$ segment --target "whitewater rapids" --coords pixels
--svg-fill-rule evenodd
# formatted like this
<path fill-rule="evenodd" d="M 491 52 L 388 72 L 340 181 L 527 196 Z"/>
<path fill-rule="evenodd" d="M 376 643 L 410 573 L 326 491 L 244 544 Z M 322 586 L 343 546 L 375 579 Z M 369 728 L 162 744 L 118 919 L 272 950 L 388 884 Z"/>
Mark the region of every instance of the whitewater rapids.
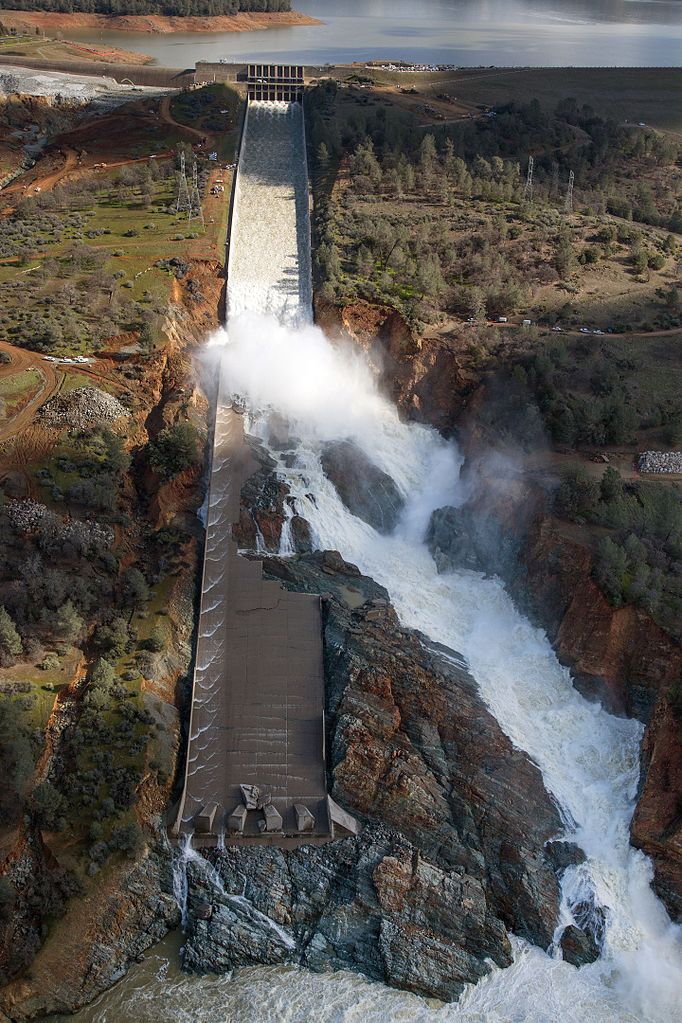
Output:
<path fill-rule="evenodd" d="M 682 1023 L 682 931 L 673 925 L 651 889 L 652 867 L 647 857 L 629 846 L 629 825 L 636 793 L 642 725 L 611 715 L 578 695 L 543 631 L 533 627 L 515 607 L 500 581 L 467 570 L 439 575 L 423 540 L 432 509 L 465 500 L 459 481 L 461 454 L 430 428 L 402 423 L 394 407 L 380 395 L 360 354 L 331 345 L 318 328 L 311 326 L 305 156 L 292 160 L 289 137 L 304 137 L 299 111 L 272 105 L 251 110 L 237 191 L 238 208 L 232 230 L 229 299 L 229 334 L 222 329 L 212 338 L 207 354 L 216 373 L 222 364 L 224 394 L 238 394 L 248 405 L 250 432 L 267 439 L 267 413 L 273 409 L 291 420 L 298 443 L 294 464 L 288 467 L 272 452 L 295 500 L 295 510 L 309 521 L 317 547 L 335 550 L 386 587 L 402 622 L 465 656 L 484 700 L 509 738 L 535 761 L 564 818 L 564 836 L 583 847 L 587 861 L 564 872 L 561 918 L 556 936 L 572 919 L 571 906 L 584 899 L 602 907 L 608 924 L 601 959 L 578 970 L 558 957 L 513 938 L 515 961 L 507 970 L 495 969 L 453 1005 L 440 1006 L 346 972 L 322 975 L 291 967 L 246 969 L 232 976 L 198 977 L 180 973 L 176 939 L 170 938 L 131 971 L 124 982 L 75 1017 L 83 1023 L 299 1023 Z M 320 467 L 321 444 L 336 438 L 352 438 L 380 468 L 391 475 L 407 501 L 395 534 L 383 537 L 347 511 Z M 280 551 L 290 549 L 286 529 Z"/>
<path fill-rule="evenodd" d="M 559 664 L 544 631 L 535 628 L 518 612 L 500 581 L 467 571 L 439 575 L 422 539 L 432 509 L 464 499 L 459 481 L 460 453 L 430 428 L 402 423 L 393 407 L 380 396 L 359 354 L 332 346 L 317 327 L 288 328 L 264 316 L 244 315 L 214 337 L 209 349 L 220 358 L 229 388 L 249 402 L 251 432 L 266 438 L 267 411 L 274 409 L 291 419 L 299 443 L 294 467 L 278 466 L 295 499 L 296 511 L 309 520 L 317 547 L 335 549 L 388 588 L 401 621 L 465 655 L 485 701 L 510 739 L 536 762 L 565 819 L 565 836 L 584 848 L 588 860 L 564 873 L 561 928 L 572 920 L 570 906 L 586 896 L 606 910 L 607 930 L 601 959 L 581 970 L 518 939 L 513 939 L 515 963 L 468 987 L 458 1003 L 443 1006 L 376 984 L 350 972 L 322 975 L 291 967 L 246 969 L 229 976 L 202 978 L 180 974 L 176 949 L 169 940 L 130 973 L 128 980 L 78 1016 L 79 1023 L 159 1023 L 170 1018 L 179 1023 L 480 1023 L 676 1023 L 682 1019 L 681 935 L 650 888 L 652 869 L 647 857 L 629 846 L 628 827 L 636 792 L 641 724 L 610 715 L 575 691 L 568 671 Z M 351 437 L 381 469 L 391 474 L 407 500 L 402 520 L 392 536 L 382 536 L 346 510 L 320 468 L 320 444 L 335 437 Z"/>
<path fill-rule="evenodd" d="M 577 842 L 588 856 L 585 863 L 565 871 L 560 929 L 572 921 L 571 906 L 585 899 L 604 909 L 608 926 L 601 960 L 580 970 L 518 942 L 516 965 L 483 981 L 455 1007 L 443 1010 L 447 1019 L 469 1019 L 469 1011 L 483 1012 L 486 1019 L 613 1021 L 682 1019 L 681 935 L 650 888 L 652 871 L 649 859 L 629 845 L 629 826 L 638 782 L 641 723 L 607 714 L 598 704 L 588 702 L 574 689 L 568 670 L 560 665 L 546 636 L 519 613 L 501 582 L 467 570 L 440 575 L 423 541 L 431 511 L 446 504 L 459 505 L 466 498 L 458 478 L 462 455 L 430 428 L 401 422 L 395 408 L 379 394 L 372 376 L 359 353 L 332 346 L 316 326 L 293 329 L 261 315 L 241 315 L 230 322 L 229 338 L 223 331 L 213 341 L 221 349 L 224 381 L 251 408 L 249 430 L 267 442 L 267 410 L 273 408 L 290 420 L 298 442 L 294 465 L 287 467 L 278 452 L 272 452 L 295 500 L 295 511 L 309 521 L 317 548 L 334 549 L 388 589 L 401 622 L 464 654 L 484 700 L 514 744 L 533 758 L 565 819 L 565 837 Z M 321 469 L 320 451 L 323 441 L 350 437 L 381 469 L 391 475 L 406 499 L 405 511 L 393 536 L 382 536 L 347 510 Z"/>

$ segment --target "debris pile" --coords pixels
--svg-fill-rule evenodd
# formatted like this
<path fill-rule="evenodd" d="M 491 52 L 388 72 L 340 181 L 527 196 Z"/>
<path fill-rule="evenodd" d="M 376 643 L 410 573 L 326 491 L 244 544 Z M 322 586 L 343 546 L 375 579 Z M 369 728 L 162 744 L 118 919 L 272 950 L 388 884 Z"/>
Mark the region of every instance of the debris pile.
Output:
<path fill-rule="evenodd" d="M 40 412 L 40 417 L 45 424 L 52 427 L 67 426 L 85 427 L 95 422 L 111 422 L 123 416 L 129 416 L 128 410 L 114 396 L 95 387 L 82 387 L 56 396 L 45 403 Z"/>
<path fill-rule="evenodd" d="M 638 461 L 638 467 L 640 472 L 649 473 L 657 473 L 682 474 L 682 451 L 663 452 L 659 451 L 645 451 L 640 454 Z"/>
<path fill-rule="evenodd" d="M 44 505 L 31 499 L 8 501 L 5 506 L 7 515 L 16 532 L 29 533 L 40 531 L 45 541 L 71 544 L 78 550 L 86 552 L 93 546 L 102 547 L 110 547 L 113 543 L 115 536 L 113 529 L 109 526 L 94 522 L 88 522 L 68 517 L 62 519 Z"/>

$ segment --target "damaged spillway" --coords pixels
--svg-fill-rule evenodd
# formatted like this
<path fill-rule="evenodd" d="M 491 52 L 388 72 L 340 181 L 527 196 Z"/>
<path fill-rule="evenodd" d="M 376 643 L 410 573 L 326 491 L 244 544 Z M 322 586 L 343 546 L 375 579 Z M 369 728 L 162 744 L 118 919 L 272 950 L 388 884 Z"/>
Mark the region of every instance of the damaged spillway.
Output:
<path fill-rule="evenodd" d="M 218 390 L 208 503 L 202 590 L 184 790 L 173 833 L 194 835 L 196 845 L 212 845 L 219 841 L 270 842 L 287 846 L 329 838 L 336 809 L 326 797 L 324 744 L 324 687 L 319 596 L 286 592 L 278 583 L 262 579 L 262 562 L 241 557 L 230 531 L 239 518 L 241 485 L 257 469 L 244 438 L 242 416 L 235 411 L 221 381 Z M 307 174 L 302 109 L 299 103 L 249 103 L 242 138 L 228 264 L 228 317 L 249 310 L 270 310 L 282 321 L 298 324 L 311 318 L 310 257 Z"/>

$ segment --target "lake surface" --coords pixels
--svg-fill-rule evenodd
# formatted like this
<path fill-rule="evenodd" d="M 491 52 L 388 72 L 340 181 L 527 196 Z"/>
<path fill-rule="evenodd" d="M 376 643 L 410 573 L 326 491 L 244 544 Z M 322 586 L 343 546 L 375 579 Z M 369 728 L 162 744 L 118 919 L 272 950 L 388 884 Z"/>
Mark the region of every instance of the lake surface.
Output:
<path fill-rule="evenodd" d="M 189 67 L 199 60 L 295 60 L 306 63 L 349 62 L 372 59 L 395 60 L 403 59 L 423 63 L 453 63 L 466 66 L 682 66 L 682 0 L 293 0 L 294 9 L 321 19 L 319 26 L 296 26 L 245 33 L 155 35 L 123 32 L 78 32 L 79 38 L 149 53 L 163 66 Z"/>

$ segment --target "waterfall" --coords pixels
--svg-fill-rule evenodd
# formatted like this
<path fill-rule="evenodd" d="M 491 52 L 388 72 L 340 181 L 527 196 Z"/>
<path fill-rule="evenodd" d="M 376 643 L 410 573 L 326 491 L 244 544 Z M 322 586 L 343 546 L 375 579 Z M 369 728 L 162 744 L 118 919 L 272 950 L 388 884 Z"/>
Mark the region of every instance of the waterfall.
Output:
<path fill-rule="evenodd" d="M 558 1019 L 583 1023 L 668 1023 L 680 1018 L 679 999 L 682 990 L 681 935 L 651 890 L 651 861 L 629 845 L 629 824 L 636 794 L 642 726 L 636 721 L 614 717 L 576 692 L 568 670 L 560 665 L 544 632 L 534 626 L 517 610 L 500 580 L 466 570 L 439 575 L 423 540 L 431 511 L 446 504 L 461 504 L 464 498 L 459 482 L 460 452 L 428 427 L 401 422 L 396 409 L 380 396 L 360 355 L 331 345 L 311 320 L 306 170 L 301 111 L 297 104 L 250 104 L 240 160 L 230 253 L 228 294 L 229 324 L 210 341 L 222 365 L 221 394 L 238 396 L 247 409 L 248 430 L 267 444 L 267 412 L 273 408 L 292 423 L 299 442 L 294 457 L 270 450 L 293 497 L 280 543 L 281 553 L 291 553 L 290 520 L 294 512 L 308 520 L 317 548 L 336 550 L 387 588 L 402 624 L 465 656 L 483 699 L 509 738 L 537 764 L 563 815 L 564 837 L 581 845 L 587 860 L 563 873 L 560 931 L 574 919 L 574 909 L 580 902 L 603 912 L 604 942 L 600 960 L 577 971 L 554 950 L 549 954 L 513 938 L 515 962 L 508 970 L 496 970 L 465 993 L 459 1003 L 434 1012 L 407 995 L 392 994 L 348 976 L 314 977 L 279 972 L 259 979 L 282 999 L 293 998 L 303 1013 L 290 1019 L 327 1020 L 324 1005 L 336 1004 L 337 991 L 360 991 L 364 1017 L 384 1022 L 395 1018 L 389 1006 L 404 1020 L 493 1021 L 514 1020 L 537 1023 Z M 406 500 L 401 521 L 391 536 L 381 535 L 347 510 L 321 468 L 321 444 L 333 438 L 352 438 L 375 464 L 393 478 Z"/>
<path fill-rule="evenodd" d="M 181 925 L 184 931 L 187 921 L 188 884 L 187 871 L 187 865 L 192 860 L 198 860 L 202 857 L 192 848 L 192 834 L 181 834 L 176 848 L 173 853 L 172 867 L 173 885 L 173 893 L 178 906 L 181 912 Z"/>
<path fill-rule="evenodd" d="M 396 409 L 378 394 L 369 371 L 356 356 L 331 345 L 316 326 L 292 328 L 269 317 L 251 314 L 230 320 L 228 339 L 222 332 L 214 341 L 224 346 L 222 361 L 225 385 L 247 401 L 249 430 L 267 444 L 267 410 L 274 408 L 290 421 L 300 442 L 293 457 L 269 450 L 293 497 L 295 513 L 307 519 L 319 549 L 333 549 L 387 588 L 402 623 L 465 655 L 482 697 L 514 745 L 526 751 L 542 771 L 544 782 L 562 811 L 566 837 L 583 847 L 587 861 L 564 872 L 561 926 L 573 921 L 573 907 L 584 902 L 603 908 L 605 933 L 602 958 L 579 971 L 561 959 L 515 941 L 516 963 L 506 971 L 497 970 L 448 1011 L 448 1019 L 466 1018 L 471 1007 L 487 1013 L 490 1005 L 507 1001 L 516 1020 L 541 1021 L 557 1018 L 624 1023 L 636 1020 L 667 1022 L 676 1018 L 682 981 L 680 928 L 674 927 L 650 888 L 652 869 L 649 859 L 629 845 L 629 824 L 637 791 L 641 723 L 613 716 L 576 692 L 568 670 L 560 665 L 544 632 L 534 626 L 517 610 L 500 580 L 466 570 L 439 575 L 423 539 L 431 511 L 445 504 L 461 504 L 465 496 L 459 484 L 460 452 L 428 427 L 401 422 Z M 346 509 L 320 466 L 321 444 L 333 437 L 350 437 L 398 486 L 406 499 L 402 519 L 392 536 L 381 535 Z"/>

